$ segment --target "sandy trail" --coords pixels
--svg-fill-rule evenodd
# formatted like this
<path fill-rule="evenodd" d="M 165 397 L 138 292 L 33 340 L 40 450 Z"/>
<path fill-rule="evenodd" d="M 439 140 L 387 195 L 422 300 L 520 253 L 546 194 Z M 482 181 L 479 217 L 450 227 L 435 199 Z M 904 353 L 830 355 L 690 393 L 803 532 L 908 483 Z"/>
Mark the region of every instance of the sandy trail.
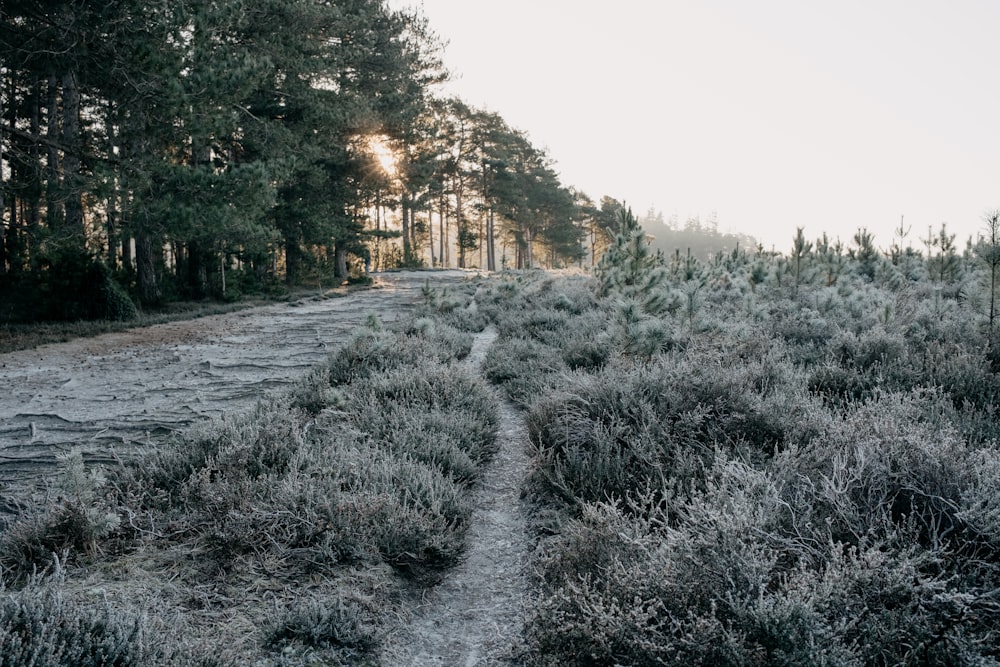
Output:
<path fill-rule="evenodd" d="M 328 356 L 330 347 L 342 341 L 372 313 L 390 323 L 421 301 L 421 288 L 428 279 L 434 288 L 458 285 L 474 275 L 463 271 L 378 273 L 375 289 L 358 291 L 340 297 L 320 296 L 227 314 L 165 324 L 0 355 L 0 443 L 0 503 L 11 500 L 15 487 L 52 473 L 57 455 L 79 446 L 88 462 L 110 460 L 112 450 L 125 455 L 191 423 L 249 406 L 267 394 L 288 386 Z"/>
<path fill-rule="evenodd" d="M 499 437 L 500 449 L 475 490 L 473 519 L 469 530 L 466 556 L 460 564 L 446 574 L 443 581 L 414 601 L 410 623 L 390 634 L 382 654 L 382 664 L 388 667 L 410 667 L 433 666 L 464 667 L 509 664 L 521 634 L 529 588 L 528 568 L 531 548 L 527 528 L 528 509 L 520 497 L 520 488 L 528 469 L 527 434 L 522 416 L 512 404 L 499 398 L 501 418 Z M 478 369 L 496 334 L 492 327 L 478 336 L 466 363 Z"/>

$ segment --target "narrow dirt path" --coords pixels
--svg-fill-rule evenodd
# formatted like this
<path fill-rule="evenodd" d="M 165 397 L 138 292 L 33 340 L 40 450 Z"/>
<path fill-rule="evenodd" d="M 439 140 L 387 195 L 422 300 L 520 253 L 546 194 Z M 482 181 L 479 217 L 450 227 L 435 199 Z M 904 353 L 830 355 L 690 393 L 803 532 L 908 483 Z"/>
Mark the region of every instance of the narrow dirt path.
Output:
<path fill-rule="evenodd" d="M 527 530 L 527 507 L 520 497 L 521 484 L 528 470 L 527 435 L 522 416 L 515 407 L 497 396 L 500 406 L 499 452 L 486 470 L 474 494 L 474 513 L 468 536 L 467 556 L 435 587 L 413 604 L 412 617 L 407 625 L 390 636 L 382 653 L 382 664 L 387 667 L 420 667 L 429 666 L 466 667 L 509 664 L 521 633 L 529 589 L 528 566 L 531 547 Z M 465 362 L 477 370 L 497 334 L 491 327 L 477 336 L 472 352 Z"/>

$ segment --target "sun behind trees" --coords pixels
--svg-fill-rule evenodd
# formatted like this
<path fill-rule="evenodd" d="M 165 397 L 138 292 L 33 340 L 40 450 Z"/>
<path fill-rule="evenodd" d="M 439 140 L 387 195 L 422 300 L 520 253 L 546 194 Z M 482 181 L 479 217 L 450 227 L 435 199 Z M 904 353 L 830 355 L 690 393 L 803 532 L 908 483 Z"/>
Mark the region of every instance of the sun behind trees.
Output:
<path fill-rule="evenodd" d="M 100 306 L 107 294 L 127 295 L 146 308 L 174 299 L 234 298 L 282 280 L 290 284 L 321 280 L 327 272 L 342 281 L 374 253 L 378 269 L 403 265 L 526 266 L 574 261 L 580 255 L 574 195 L 560 184 L 548 157 L 494 114 L 473 110 L 457 100 L 434 100 L 431 87 L 447 78 L 439 58 L 439 43 L 420 14 L 391 10 L 380 0 L 334 3 L 312 0 L 153 4 L 126 0 L 95 4 L 64 1 L 46 4 L 14 0 L 0 12 L 0 52 L 5 67 L 0 96 L 3 131 L 0 135 L 0 290 L 8 305 L 5 320 L 131 316 L 132 310 Z"/>

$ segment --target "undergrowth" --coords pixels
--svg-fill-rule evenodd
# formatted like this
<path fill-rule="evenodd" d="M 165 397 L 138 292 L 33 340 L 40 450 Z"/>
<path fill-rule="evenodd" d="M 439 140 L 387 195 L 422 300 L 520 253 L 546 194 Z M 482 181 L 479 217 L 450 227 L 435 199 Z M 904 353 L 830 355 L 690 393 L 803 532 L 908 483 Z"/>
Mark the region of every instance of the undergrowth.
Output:
<path fill-rule="evenodd" d="M 21 516 L 0 535 L 0 581 L 12 591 L 0 617 L 0 655 L 21 659 L 0 664 L 135 665 L 241 664 L 266 658 L 280 664 L 355 664 L 373 662 L 392 611 L 406 587 L 429 585 L 462 556 L 471 510 L 469 491 L 496 449 L 497 412 L 490 391 L 478 376 L 456 362 L 470 353 L 473 335 L 443 321 L 439 313 L 426 312 L 390 331 L 374 318 L 287 395 L 263 400 L 255 408 L 194 429 L 137 462 L 106 471 L 84 469 L 78 453 L 66 458 L 64 481 L 36 511 Z M 94 576 L 114 591 L 119 572 L 132 570 L 140 596 L 155 602 L 142 608 L 111 595 L 104 607 L 94 607 L 88 595 Z M 189 619 L 192 613 L 204 619 L 183 642 L 151 631 L 171 618 Z M 276 618 L 259 596 L 266 591 L 282 609 Z M 56 593 L 41 595 L 57 571 L 61 578 Z M 230 637 L 225 619 L 245 619 Z"/>
<path fill-rule="evenodd" d="M 741 278 L 714 279 L 704 272 L 694 313 L 670 308 L 629 316 L 647 329 L 624 327 L 621 299 L 608 292 L 581 313 L 598 325 L 580 337 L 575 318 L 554 306 L 581 286 L 573 281 L 513 281 L 494 290 L 492 302 L 508 352 L 494 360 L 489 377 L 525 404 L 535 464 L 528 486 L 542 512 L 556 515 L 543 525 L 536 559 L 538 600 L 526 627 L 524 662 L 529 665 L 781 665 L 998 664 L 995 636 L 1000 629 L 1000 523 L 995 490 L 1000 483 L 995 402 L 998 380 L 974 327 L 959 331 L 948 322 L 961 311 L 955 304 L 928 304 L 913 292 L 892 293 L 896 287 L 844 282 L 839 288 L 783 289 L 733 296 Z M 570 366 L 565 352 L 582 339 L 598 349 L 593 362 Z M 683 276 L 655 289 L 687 291 Z M 931 306 L 946 319 L 926 317 Z"/>

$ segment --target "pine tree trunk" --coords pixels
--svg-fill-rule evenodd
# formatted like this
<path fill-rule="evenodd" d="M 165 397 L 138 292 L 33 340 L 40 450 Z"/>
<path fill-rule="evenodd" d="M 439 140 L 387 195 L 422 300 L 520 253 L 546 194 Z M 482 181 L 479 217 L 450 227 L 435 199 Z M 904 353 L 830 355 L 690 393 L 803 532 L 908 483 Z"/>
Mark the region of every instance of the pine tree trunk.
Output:
<path fill-rule="evenodd" d="M 46 185 L 46 220 L 50 231 L 56 231 L 62 227 L 63 213 L 61 202 L 61 188 L 59 174 L 59 160 L 57 147 L 59 136 L 58 101 L 58 81 L 56 75 L 50 73 L 47 84 L 46 133 L 47 144 Z"/>
<path fill-rule="evenodd" d="M 107 258 L 108 266 L 113 270 L 118 269 L 118 211 L 117 207 L 118 197 L 117 180 L 113 175 L 106 205 L 107 211 L 106 225 L 107 243 Z M 115 128 L 109 103 L 106 115 L 107 148 L 109 155 L 113 155 L 116 143 Z"/>
<path fill-rule="evenodd" d="M 448 214 L 446 205 L 443 219 L 444 223 L 444 230 L 442 234 L 442 240 L 444 244 L 444 251 L 443 258 L 445 267 L 451 268 L 450 257 L 450 250 L 451 246 L 450 239 L 450 217 Z"/>
<path fill-rule="evenodd" d="M 402 215 L 402 232 L 403 254 L 403 265 L 409 265 L 412 260 L 412 253 L 410 233 L 409 211 L 410 205 L 408 198 L 404 196 L 401 201 Z"/>
<path fill-rule="evenodd" d="M 6 268 L 9 264 L 13 272 L 19 272 L 20 266 L 20 249 L 23 233 L 19 233 L 19 217 L 16 197 L 9 200 L 9 223 L 3 233 L 0 263 L 0 273 L 6 273 Z M 0 220 L 2 220 L 4 208 L 0 208 Z"/>
<path fill-rule="evenodd" d="M 335 258 L 335 276 L 339 283 L 346 282 L 348 278 L 347 259 L 347 254 L 341 243 L 337 243 L 334 250 Z"/>
<path fill-rule="evenodd" d="M 285 276 L 286 284 L 290 285 L 294 285 L 298 284 L 301 264 L 300 249 L 298 243 L 291 239 L 286 239 L 285 244 Z"/>
<path fill-rule="evenodd" d="M 430 206 L 427 213 L 428 217 L 428 233 L 431 268 L 434 268 L 437 264 L 435 253 L 433 223 L 432 215 L 434 210 Z"/>
<path fill-rule="evenodd" d="M 67 71 L 62 78 L 63 100 L 63 122 L 62 131 L 64 151 L 63 160 L 63 174 L 65 197 L 65 221 L 68 231 L 73 235 L 75 245 L 82 250 L 85 246 L 85 231 L 82 198 L 83 185 L 82 180 L 80 152 L 82 146 L 80 116 L 80 94 L 76 74 L 72 71 Z"/>
<path fill-rule="evenodd" d="M 487 228 L 487 262 L 488 270 L 492 272 L 496 270 L 495 241 L 495 223 L 494 212 L 492 204 L 489 209 Z"/>
<path fill-rule="evenodd" d="M 417 257 L 419 245 L 416 221 L 416 209 L 411 204 L 409 211 L 409 220 L 410 218 L 409 226 L 411 237 L 411 249 L 414 256 L 414 261 L 418 263 L 422 263 L 422 259 Z"/>
<path fill-rule="evenodd" d="M 208 296 L 207 259 L 207 254 L 201 244 L 196 241 L 190 241 L 187 245 L 187 280 L 192 297 L 196 299 L 202 299 Z"/>
<path fill-rule="evenodd" d="M 447 268 L 447 258 L 445 250 L 446 246 L 446 200 L 442 194 L 439 204 L 439 259 L 442 266 Z"/>
<path fill-rule="evenodd" d="M 38 268 L 38 260 L 39 250 L 37 246 L 40 237 L 39 230 L 41 218 L 41 188 L 43 168 L 41 158 L 41 150 L 39 142 L 33 142 L 30 152 L 34 169 L 31 177 L 33 185 L 28 203 L 27 219 L 25 220 L 26 228 L 25 251 L 28 257 L 28 264 L 33 269 Z M 30 131 L 35 136 L 40 136 L 41 118 L 41 101 L 43 93 L 43 81 L 40 77 L 35 80 L 31 106 Z"/>
<path fill-rule="evenodd" d="M 132 238 L 128 235 L 124 235 L 121 239 L 121 256 L 122 266 L 127 269 L 133 267 Z"/>
<path fill-rule="evenodd" d="M 532 227 L 525 228 L 524 236 L 525 240 L 525 268 L 529 270 L 533 268 L 533 239 L 534 235 Z"/>
<path fill-rule="evenodd" d="M 458 244 L 458 268 L 462 269 L 466 268 L 466 250 L 465 243 L 463 238 L 465 226 L 463 204 L 463 196 L 464 192 L 463 180 L 459 177 L 456 181 L 455 193 L 456 197 L 456 228 Z"/>
<path fill-rule="evenodd" d="M 162 292 L 157 278 L 156 267 L 156 246 L 151 236 L 147 233 L 139 233 L 136 238 L 136 258 L 137 280 L 140 300 L 143 305 L 150 306 L 159 304 L 162 299 Z"/>
<path fill-rule="evenodd" d="M 4 196 L 5 188 L 4 171 L 3 167 L 4 161 L 4 155 L 3 151 L 4 143 L 2 133 L 4 110 L 3 100 L 5 99 L 3 87 L 4 81 L 0 76 L 0 275 L 6 274 L 8 269 L 9 260 L 9 256 L 7 240 L 7 233 L 3 225 L 3 212 L 5 209 L 5 200 Z M 13 229 L 13 214 L 12 216 L 10 228 Z"/>

